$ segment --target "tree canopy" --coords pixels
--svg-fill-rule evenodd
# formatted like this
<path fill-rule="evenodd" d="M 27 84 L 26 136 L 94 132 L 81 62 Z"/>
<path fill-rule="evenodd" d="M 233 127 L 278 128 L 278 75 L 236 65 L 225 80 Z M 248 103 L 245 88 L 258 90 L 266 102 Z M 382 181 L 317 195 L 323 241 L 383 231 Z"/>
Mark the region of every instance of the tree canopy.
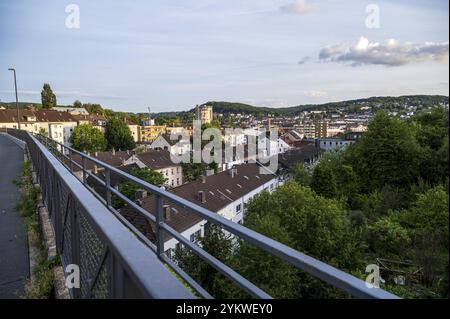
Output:
<path fill-rule="evenodd" d="M 72 133 L 70 140 L 72 147 L 80 151 L 85 152 L 89 152 L 102 151 L 106 149 L 107 142 L 102 132 L 98 129 L 89 124 L 82 124 L 75 127 Z"/>
<path fill-rule="evenodd" d="M 105 131 L 105 137 L 107 141 L 107 149 L 112 150 L 110 149 L 121 150 L 130 150 L 135 147 L 135 143 L 132 136 L 131 132 L 127 125 L 123 121 L 118 118 L 111 118 L 107 123 Z"/>
<path fill-rule="evenodd" d="M 41 92 L 41 98 L 42 108 L 46 109 L 50 109 L 57 106 L 57 99 L 50 86 L 50 84 L 46 83 L 45 83 Z"/>

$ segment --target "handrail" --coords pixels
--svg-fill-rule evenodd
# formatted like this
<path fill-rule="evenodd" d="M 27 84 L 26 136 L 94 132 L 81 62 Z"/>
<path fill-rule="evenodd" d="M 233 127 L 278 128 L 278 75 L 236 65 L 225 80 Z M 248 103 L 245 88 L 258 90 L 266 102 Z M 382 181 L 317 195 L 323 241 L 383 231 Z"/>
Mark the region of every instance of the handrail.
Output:
<path fill-rule="evenodd" d="M 50 213 L 57 240 L 57 248 L 64 266 L 75 264 L 84 269 L 96 268 L 91 277 L 81 281 L 81 288 L 74 287 L 69 290 L 73 298 L 88 298 L 92 296 L 96 281 L 99 281 L 99 273 L 103 270 L 107 272 L 107 277 L 111 281 L 104 284 L 105 296 L 112 298 L 122 298 L 191 299 L 195 298 L 181 282 L 175 278 L 172 274 L 150 249 L 124 227 L 96 197 L 43 145 L 34 137 L 27 132 L 27 136 L 20 136 L 26 142 L 42 189 L 43 199 Z M 67 202 L 57 205 L 61 199 L 56 197 L 62 189 L 68 189 Z M 100 251 L 93 251 L 89 245 L 98 240 L 104 247 Z M 64 249 L 64 240 L 69 240 L 76 239 L 70 242 L 68 250 Z M 84 252 L 80 252 L 81 248 L 72 249 L 74 245 L 84 245 Z M 89 264 L 80 256 L 90 256 Z M 60 206 L 67 207 L 67 211 L 61 211 Z M 97 254 L 101 258 L 93 258 Z M 89 235 L 81 236 L 82 232 Z M 70 228 L 71 234 L 66 232 Z M 74 224 L 67 225 L 69 221 Z M 109 259 L 105 262 L 107 255 Z M 88 225 L 84 224 L 85 219 Z"/>
<path fill-rule="evenodd" d="M 158 236 L 164 231 L 172 235 L 201 258 L 207 262 L 253 296 L 261 298 L 269 298 L 271 297 L 233 270 L 204 251 L 197 245 L 186 240 L 166 223 L 162 215 L 162 198 L 176 204 L 193 213 L 211 222 L 220 226 L 224 229 L 276 257 L 358 298 L 395 299 L 400 298 L 380 288 L 370 287 L 364 281 L 316 259 L 293 249 L 283 244 L 227 219 L 198 205 L 154 185 L 148 183 L 110 165 L 90 156 L 42 135 L 36 135 L 46 146 L 61 154 L 72 163 L 76 163 L 72 159 L 73 154 L 79 154 L 84 162 L 88 160 L 104 168 L 107 177 L 111 172 L 140 186 L 156 195 L 158 206 L 156 214 L 156 218 L 148 213 L 143 215 L 141 209 L 137 211 L 156 225 L 157 233 L 156 252 L 161 261 L 168 262 L 163 249 L 162 236 Z M 102 181 L 107 193 L 117 195 L 118 191 L 109 184 L 110 180 L 106 177 L 106 181 Z M 180 276 L 188 282 L 192 282 L 192 278 L 185 274 L 174 269 Z M 193 288 L 201 295 L 207 298 L 211 296 L 205 294 L 194 286 Z M 126 198 L 120 198 L 133 206 L 137 206 L 134 202 Z M 110 210 L 114 211 L 108 198 L 106 204 Z M 92 174 L 83 168 L 83 174 Z M 69 152 L 69 156 L 64 155 L 65 150 Z M 61 151 L 57 150 L 57 145 L 61 147 Z"/>

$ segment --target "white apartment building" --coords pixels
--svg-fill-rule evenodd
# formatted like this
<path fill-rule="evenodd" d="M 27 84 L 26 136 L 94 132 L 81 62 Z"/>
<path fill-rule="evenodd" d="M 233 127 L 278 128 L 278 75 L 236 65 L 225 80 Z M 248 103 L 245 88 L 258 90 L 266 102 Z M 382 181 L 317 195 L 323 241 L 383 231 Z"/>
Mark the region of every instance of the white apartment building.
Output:
<path fill-rule="evenodd" d="M 171 192 L 185 199 L 220 215 L 227 219 L 237 223 L 242 223 L 245 218 L 245 213 L 246 205 L 251 198 L 263 191 L 273 192 L 278 186 L 278 177 L 266 171 L 257 164 L 245 164 L 229 170 L 213 175 L 205 177 L 199 181 L 195 181 L 173 189 Z M 163 201 L 164 209 L 164 213 L 168 224 L 189 240 L 194 241 L 197 236 L 203 236 L 207 222 L 195 214 L 190 212 L 179 206 L 169 202 Z M 128 207 L 121 212 L 123 216 L 136 225 L 142 233 L 147 234 L 152 232 L 151 226 L 142 227 L 141 216 L 132 209 Z M 169 257 L 178 244 L 177 240 L 166 234 L 165 237 L 164 249 Z M 154 197 L 147 197 L 139 200 L 140 205 L 154 215 Z"/>

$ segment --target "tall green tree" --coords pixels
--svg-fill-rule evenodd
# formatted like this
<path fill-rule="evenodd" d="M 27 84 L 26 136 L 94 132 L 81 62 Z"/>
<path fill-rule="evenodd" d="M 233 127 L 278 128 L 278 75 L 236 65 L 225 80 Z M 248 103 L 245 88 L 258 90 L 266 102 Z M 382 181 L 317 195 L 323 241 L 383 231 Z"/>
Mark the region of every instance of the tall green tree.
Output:
<path fill-rule="evenodd" d="M 49 83 L 45 83 L 41 92 L 41 99 L 42 107 L 45 109 L 50 109 L 57 106 L 57 102 L 56 97 L 52 90 Z"/>
<path fill-rule="evenodd" d="M 70 140 L 72 147 L 80 151 L 85 152 L 89 152 L 102 151 L 106 149 L 107 142 L 102 132 L 98 129 L 89 124 L 83 124 L 75 127 L 72 133 Z"/>
<path fill-rule="evenodd" d="M 391 118 L 386 111 L 379 111 L 368 127 L 368 131 L 355 143 L 349 147 L 345 154 L 346 159 L 355 171 L 359 178 L 361 189 L 367 192 L 378 190 L 387 185 L 402 187 L 407 187 L 417 181 L 420 175 L 419 172 L 420 164 L 423 157 L 423 153 L 416 139 L 416 128 L 397 118 Z"/>
<path fill-rule="evenodd" d="M 130 150 L 135 147 L 135 143 L 132 136 L 131 132 L 127 125 L 121 120 L 117 118 L 111 118 L 107 123 L 105 133 L 105 137 L 107 141 L 107 147 L 110 151 L 112 149 L 119 150 Z"/>
<path fill-rule="evenodd" d="M 73 107 L 76 108 L 81 108 L 83 107 L 82 103 L 78 100 L 76 100 L 75 102 L 74 100 Z"/>

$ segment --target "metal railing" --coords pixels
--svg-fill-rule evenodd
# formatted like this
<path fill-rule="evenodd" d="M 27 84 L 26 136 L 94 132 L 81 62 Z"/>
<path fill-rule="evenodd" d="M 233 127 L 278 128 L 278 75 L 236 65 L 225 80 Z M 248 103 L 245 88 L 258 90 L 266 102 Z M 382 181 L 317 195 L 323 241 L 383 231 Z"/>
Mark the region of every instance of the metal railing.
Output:
<path fill-rule="evenodd" d="M 270 295 L 265 292 L 222 262 L 182 235 L 165 222 L 163 210 L 163 200 L 175 204 L 200 217 L 219 226 L 229 232 L 299 269 L 336 287 L 358 298 L 395 299 L 399 297 L 379 288 L 369 288 L 364 281 L 307 255 L 234 222 L 156 186 L 139 179 L 127 173 L 79 151 L 41 135 L 37 136 L 43 145 L 28 133 L 19 132 L 24 140 L 36 148 L 42 149 L 44 145 L 56 155 L 64 166 L 72 173 L 76 166 L 82 173 L 80 186 L 84 185 L 94 191 L 87 183 L 87 178 L 90 177 L 104 188 L 106 196 L 105 200 L 97 194 L 98 199 L 124 224 L 144 243 L 154 251 L 159 260 L 166 264 L 197 292 L 202 298 L 213 298 L 210 294 L 206 291 L 165 254 L 164 247 L 163 232 L 166 232 L 253 297 L 271 299 Z M 118 190 L 111 186 L 111 173 L 131 182 L 152 193 L 156 199 L 156 214 L 152 214 L 122 194 Z M 152 242 L 118 212 L 112 205 L 112 199 L 113 195 L 128 204 L 155 226 L 156 230 L 156 243 Z M 104 169 L 105 181 L 86 169 L 87 160 Z M 51 188 L 52 181 L 45 181 L 49 177 L 46 173 L 42 182 Z M 91 205 L 84 202 L 83 206 L 87 211 L 95 212 Z M 81 165 L 72 159 L 74 155 L 79 155 L 81 159 Z M 161 289 L 170 289 L 170 287 L 165 287 L 159 282 L 153 284 Z M 37 157 L 39 167 L 42 159 Z"/>
<path fill-rule="evenodd" d="M 51 152 L 34 137 L 27 132 L 8 130 L 9 134 L 26 142 L 29 154 L 40 185 L 43 200 L 48 210 L 55 234 L 57 250 L 61 258 L 63 268 L 69 271 L 66 275 L 73 273 L 73 280 L 68 281 L 74 286 L 68 290 L 72 298 L 167 298 L 174 299 L 185 298 L 190 299 L 195 297 L 182 284 L 160 261 L 152 251 L 121 224 L 101 202 L 72 174 L 66 168 Z M 76 273 L 73 268 L 65 268 L 69 265 L 75 265 L 79 267 L 79 286 L 77 286 Z"/>

